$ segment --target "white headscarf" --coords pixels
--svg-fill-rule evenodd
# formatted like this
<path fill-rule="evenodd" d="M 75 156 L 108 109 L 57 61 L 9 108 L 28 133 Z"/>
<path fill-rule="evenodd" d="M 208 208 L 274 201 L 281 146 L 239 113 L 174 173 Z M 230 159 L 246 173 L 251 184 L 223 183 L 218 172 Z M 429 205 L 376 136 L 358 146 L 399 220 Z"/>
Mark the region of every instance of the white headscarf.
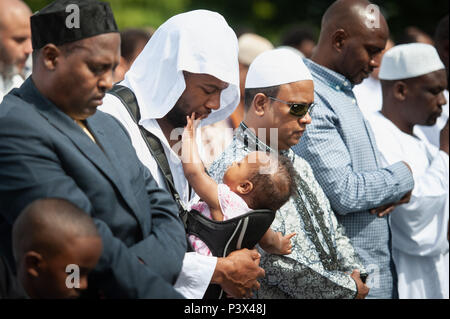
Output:
<path fill-rule="evenodd" d="M 186 87 L 183 71 L 209 74 L 230 85 L 221 92 L 220 108 L 213 111 L 207 118 L 202 121 L 202 125 L 207 125 L 227 118 L 234 110 L 239 102 L 239 83 L 238 44 L 236 36 L 223 17 L 218 13 L 205 10 L 196 10 L 176 15 L 168 20 L 158 28 L 126 74 L 124 80 L 120 84 L 131 88 L 135 94 L 141 111 L 141 122 L 150 119 L 158 119 L 164 117 L 174 106 L 184 91 Z"/>

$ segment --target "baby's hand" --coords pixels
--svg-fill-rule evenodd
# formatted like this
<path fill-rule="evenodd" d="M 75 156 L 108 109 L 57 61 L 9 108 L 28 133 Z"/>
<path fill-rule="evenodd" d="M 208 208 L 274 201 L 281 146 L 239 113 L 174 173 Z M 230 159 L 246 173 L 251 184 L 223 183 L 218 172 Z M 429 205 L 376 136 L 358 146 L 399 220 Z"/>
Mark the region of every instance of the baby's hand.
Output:
<path fill-rule="evenodd" d="M 279 254 L 284 255 L 286 255 L 291 254 L 292 250 L 291 238 L 296 235 L 296 233 L 292 233 L 285 236 L 283 236 L 281 232 L 277 232 L 276 234 L 278 238 L 279 242 Z"/>
<path fill-rule="evenodd" d="M 187 124 L 183 132 L 183 139 L 188 138 L 195 138 L 195 131 L 196 127 L 195 122 L 195 112 L 194 112 L 190 115 L 192 116 L 186 116 Z"/>
<path fill-rule="evenodd" d="M 195 139 L 195 133 L 198 126 L 200 122 L 206 116 L 202 116 L 196 119 L 196 114 L 194 111 L 190 116 L 186 116 L 187 124 L 183 132 L 183 139 Z"/>

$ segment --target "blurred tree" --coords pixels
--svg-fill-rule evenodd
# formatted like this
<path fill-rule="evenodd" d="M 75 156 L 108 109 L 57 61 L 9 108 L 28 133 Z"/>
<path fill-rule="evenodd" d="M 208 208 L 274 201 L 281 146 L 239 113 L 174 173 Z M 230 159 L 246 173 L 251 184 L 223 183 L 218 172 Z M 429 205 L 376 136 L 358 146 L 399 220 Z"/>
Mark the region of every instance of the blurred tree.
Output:
<path fill-rule="evenodd" d="M 237 30 L 244 29 L 253 31 L 267 37 L 278 46 L 280 34 L 291 25 L 308 25 L 319 35 L 321 19 L 324 12 L 333 1 L 327 0 L 302 1 L 284 0 L 230 0 L 222 1 L 200 0 L 192 0 L 189 9 L 202 8 L 218 11 L 224 15 L 231 26 Z M 406 26 L 416 26 L 432 36 L 438 21 L 449 12 L 449 0 L 438 0 L 430 2 L 419 0 L 371 0 L 378 5 L 388 21 L 391 31 L 391 35 L 394 39 L 399 37 Z"/>
<path fill-rule="evenodd" d="M 119 28 L 150 26 L 156 28 L 171 16 L 188 10 L 199 9 L 207 9 L 216 11 L 224 15 L 230 25 L 239 33 L 240 30 L 251 31 L 258 33 L 270 39 L 274 44 L 278 45 L 280 36 L 289 26 L 301 24 L 311 26 L 318 36 L 320 29 L 321 18 L 326 9 L 333 1 L 327 0 L 302 1 L 288 0 L 109 0 L 114 11 Z M 432 35 L 433 35 L 437 22 L 449 11 L 449 0 L 436 0 L 431 2 L 420 0 L 373 0 L 374 3 L 380 6 L 382 11 L 388 20 L 392 35 L 394 39 L 400 36 L 406 26 L 415 26 Z M 25 0 L 33 10 L 37 10 L 52 1 L 50 0 Z"/>
<path fill-rule="evenodd" d="M 132 27 L 151 27 L 156 28 L 165 21 L 172 16 L 179 13 L 184 12 L 190 3 L 190 0 L 107 0 L 111 5 L 118 25 L 120 29 Z M 52 2 L 52 0 L 23 0 L 29 5 L 33 11 L 36 11 L 48 4 Z"/>

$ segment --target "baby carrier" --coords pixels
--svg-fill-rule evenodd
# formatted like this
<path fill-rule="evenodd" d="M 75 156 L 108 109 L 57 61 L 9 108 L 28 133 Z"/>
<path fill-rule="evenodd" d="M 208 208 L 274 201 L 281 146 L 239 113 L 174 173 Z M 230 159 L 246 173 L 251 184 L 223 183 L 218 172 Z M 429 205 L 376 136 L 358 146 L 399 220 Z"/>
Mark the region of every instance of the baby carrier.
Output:
<path fill-rule="evenodd" d="M 131 117 L 138 126 L 142 136 L 165 178 L 166 185 L 178 206 L 179 210 L 179 214 L 185 228 L 187 236 L 191 235 L 195 235 L 207 245 L 213 256 L 221 257 L 225 257 L 234 251 L 244 248 L 252 249 L 261 239 L 272 223 L 275 217 L 275 212 L 268 210 L 253 210 L 243 215 L 224 221 L 217 221 L 211 220 L 202 215 L 196 210 L 187 211 L 181 201 L 178 193 L 175 188 L 172 174 L 162 145 L 159 139 L 139 125 L 140 115 L 139 109 L 135 95 L 129 88 L 119 85 L 115 85 L 109 92 L 121 100 L 122 104 L 125 106 Z M 204 298 L 209 299 L 223 298 L 223 292 L 220 286 L 211 284 L 205 294 Z M 188 239 L 188 250 L 193 251 Z"/>

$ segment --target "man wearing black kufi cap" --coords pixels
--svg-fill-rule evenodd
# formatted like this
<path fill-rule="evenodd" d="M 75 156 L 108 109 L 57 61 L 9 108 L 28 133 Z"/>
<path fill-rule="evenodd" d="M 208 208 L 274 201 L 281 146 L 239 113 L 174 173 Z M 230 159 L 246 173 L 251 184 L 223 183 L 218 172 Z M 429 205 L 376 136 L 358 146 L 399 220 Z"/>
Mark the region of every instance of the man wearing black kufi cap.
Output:
<path fill-rule="evenodd" d="M 125 129 L 112 117 L 96 110 L 101 103 L 106 91 L 112 87 L 113 70 L 117 66 L 120 56 L 120 39 L 114 17 L 108 4 L 94 0 L 55 1 L 31 17 L 33 53 L 33 74 L 23 85 L 6 96 L 0 108 L 0 251 L 13 266 L 11 247 L 11 227 L 19 212 L 33 200 L 44 197 L 65 198 L 93 216 L 102 238 L 104 249 L 98 265 L 90 277 L 89 291 L 108 297 L 133 298 L 175 298 L 182 297 L 172 287 L 178 276 L 186 248 L 184 229 L 177 215 L 177 209 L 171 197 L 166 191 L 159 189 L 148 170 L 139 162 Z"/>

